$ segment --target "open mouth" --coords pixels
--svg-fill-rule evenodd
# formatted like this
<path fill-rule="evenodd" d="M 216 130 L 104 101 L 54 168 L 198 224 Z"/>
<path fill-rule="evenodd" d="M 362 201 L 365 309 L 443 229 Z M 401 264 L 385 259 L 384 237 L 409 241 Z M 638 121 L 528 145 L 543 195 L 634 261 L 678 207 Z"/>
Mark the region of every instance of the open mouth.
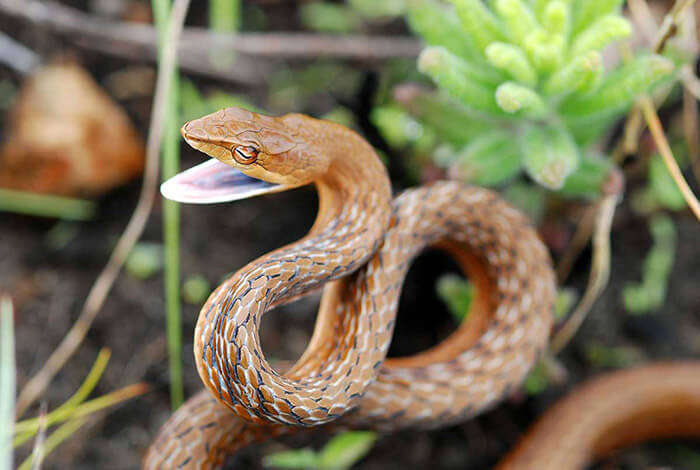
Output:
<path fill-rule="evenodd" d="M 161 193 L 165 198 L 182 203 L 207 204 L 227 202 L 244 199 L 264 194 L 277 192 L 284 189 L 283 185 L 270 183 L 251 177 L 232 167 L 215 159 L 211 159 L 182 172 L 164 182 L 160 187 Z"/>

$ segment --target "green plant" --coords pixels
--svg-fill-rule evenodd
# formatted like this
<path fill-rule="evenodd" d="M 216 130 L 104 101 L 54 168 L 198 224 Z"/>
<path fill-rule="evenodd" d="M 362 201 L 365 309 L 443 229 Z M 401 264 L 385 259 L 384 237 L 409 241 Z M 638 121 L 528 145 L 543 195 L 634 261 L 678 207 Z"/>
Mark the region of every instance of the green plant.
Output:
<path fill-rule="evenodd" d="M 163 200 L 163 228 L 165 271 L 164 287 L 166 308 L 166 324 L 170 378 L 171 405 L 175 410 L 184 402 L 184 391 L 182 369 L 182 338 L 180 289 L 180 208 L 178 203 L 170 200 Z M 168 92 L 163 131 L 163 138 L 161 151 L 162 177 L 165 181 L 178 173 L 180 164 L 180 141 L 178 117 L 179 95 L 179 75 L 176 62 L 174 61 L 169 72 L 172 73 L 172 82 Z M 171 4 L 171 0 L 152 0 L 152 7 L 158 35 L 159 61 L 163 62 L 163 56 L 170 28 Z"/>
<path fill-rule="evenodd" d="M 672 267 L 676 249 L 676 229 L 670 217 L 664 214 L 656 214 L 648 221 L 653 240 L 653 244 L 644 261 L 643 266 L 642 281 L 638 283 L 629 283 L 623 290 L 622 295 L 625 307 L 629 312 L 637 314 L 646 313 L 662 306 L 666 296 L 668 280 Z"/>
<path fill-rule="evenodd" d="M 353 431 L 340 434 L 331 439 L 321 450 L 317 452 L 307 448 L 278 452 L 267 456 L 264 461 L 264 466 L 269 467 L 283 469 L 337 470 L 345 470 L 350 468 L 369 452 L 377 438 L 376 433 L 367 431 Z"/>
<path fill-rule="evenodd" d="M 657 54 L 642 54 L 606 73 L 600 53 L 604 47 L 631 34 L 631 25 L 618 13 L 623 0 L 450 0 L 451 7 L 433 0 L 409 0 L 407 14 L 409 25 L 428 43 L 418 59 L 418 68 L 438 85 L 438 93 L 414 92 L 397 96 L 397 102 L 434 132 L 445 145 L 438 163 L 448 168 L 453 177 L 484 185 L 499 185 L 513 178 L 522 170 L 540 185 L 552 190 L 560 190 L 569 195 L 587 197 L 599 195 L 612 166 L 609 160 L 592 153 L 590 148 L 629 108 L 636 98 L 670 75 L 674 69 L 673 62 Z"/>

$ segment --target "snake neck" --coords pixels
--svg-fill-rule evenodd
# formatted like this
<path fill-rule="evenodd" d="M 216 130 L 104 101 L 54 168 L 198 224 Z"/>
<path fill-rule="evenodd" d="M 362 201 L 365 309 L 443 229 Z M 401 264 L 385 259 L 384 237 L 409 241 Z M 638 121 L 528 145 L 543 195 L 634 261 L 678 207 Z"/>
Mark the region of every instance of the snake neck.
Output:
<path fill-rule="evenodd" d="M 218 399 L 244 417 L 254 421 L 269 419 L 271 413 L 261 407 L 264 383 L 279 387 L 291 395 L 300 392 L 301 384 L 278 375 L 267 363 L 262 354 L 257 329 L 261 315 L 273 307 L 290 301 L 333 280 L 344 276 L 361 267 L 378 248 L 389 222 L 391 210 L 391 188 L 385 169 L 371 146 L 353 132 L 336 124 L 310 119 L 299 129 L 312 151 L 328 159 L 328 171 L 314 182 L 320 195 L 318 217 L 308 235 L 294 243 L 274 251 L 252 262 L 234 274 L 214 291 L 200 312 L 195 333 L 195 360 L 202 380 Z M 253 377 L 253 370 L 263 372 Z M 301 422 L 295 414 L 294 420 Z"/>

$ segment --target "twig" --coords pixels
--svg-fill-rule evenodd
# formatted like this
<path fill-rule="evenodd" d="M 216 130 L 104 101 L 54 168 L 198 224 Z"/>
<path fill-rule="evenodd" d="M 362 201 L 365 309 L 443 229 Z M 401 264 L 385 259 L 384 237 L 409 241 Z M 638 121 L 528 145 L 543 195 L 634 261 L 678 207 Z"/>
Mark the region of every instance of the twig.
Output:
<path fill-rule="evenodd" d="M 618 194 L 611 194 L 606 196 L 599 202 L 593 238 L 593 251 L 591 271 L 586 289 L 579 303 L 559 331 L 555 333 L 550 344 L 550 350 L 553 355 L 557 354 L 566 346 L 582 324 L 594 303 L 600 295 L 608 282 L 610 269 L 610 232 L 615 208 L 619 198 Z"/>
<path fill-rule="evenodd" d="M 646 40 L 650 42 L 654 40 L 658 26 L 646 0 L 628 0 L 627 5 L 632 17 Z"/>
<path fill-rule="evenodd" d="M 685 180 L 679 167 L 673 155 L 669 144 L 667 140 L 657 113 L 652 102 L 648 96 L 643 96 L 639 101 L 640 106 L 654 141 L 669 172 L 691 210 L 700 221 L 700 203 L 695 196 Z"/>
<path fill-rule="evenodd" d="M 636 151 L 636 143 L 639 141 L 638 137 L 644 130 L 638 102 L 631 109 L 626 122 L 625 131 L 612 152 L 612 158 L 616 163 L 620 163 L 624 157 Z M 666 15 L 654 41 L 653 50 L 656 53 L 662 53 L 668 41 L 676 34 L 678 29 L 677 24 L 686 8 L 693 4 L 696 0 L 677 0 L 667 15 Z M 630 57 L 631 53 L 627 47 L 623 44 L 620 49 L 624 59 L 625 56 Z M 649 8 L 644 4 L 644 8 Z"/>
<path fill-rule="evenodd" d="M 683 99 L 683 127 L 688 147 L 688 154 L 691 168 L 696 180 L 700 185 L 700 135 L 699 131 L 700 125 L 700 120 L 697 105 L 697 99 L 689 89 L 684 80 Z M 690 70 L 690 66 L 686 64 L 681 71 L 688 70 L 692 75 L 692 70 Z"/>
<path fill-rule="evenodd" d="M 169 36 L 163 52 L 163 56 L 160 63 L 148 136 L 143 184 L 137 205 L 127 226 L 120 238 L 107 264 L 91 288 L 78 320 L 74 324 L 71 329 L 37 374 L 25 385 L 19 395 L 16 415 L 20 416 L 44 391 L 56 374 L 79 347 L 118 275 L 127 256 L 142 233 L 152 208 L 158 186 L 159 152 L 168 93 L 172 82 L 172 66 L 176 53 L 177 38 L 181 32 L 186 12 L 189 5 L 189 0 L 176 0 L 170 19 Z"/>
<path fill-rule="evenodd" d="M 32 462 L 31 465 L 32 470 L 40 470 L 45 456 L 45 445 L 47 425 L 46 412 L 46 403 L 42 402 L 40 411 L 39 422 L 39 426 L 31 456 L 29 459 Z M 23 464 L 19 467 L 22 468 Z"/>
<path fill-rule="evenodd" d="M 0 31 L 0 33 L 0 61 L 11 68 L 16 72 L 25 75 L 31 73 L 41 62 L 39 55 Z"/>
<path fill-rule="evenodd" d="M 694 73 L 690 65 L 686 64 L 680 71 L 680 77 L 685 87 L 695 98 L 700 100 L 700 80 Z"/>
<path fill-rule="evenodd" d="M 566 280 L 576 259 L 587 243 L 590 238 L 593 231 L 596 211 L 595 206 L 587 206 L 585 211 L 578 224 L 575 232 L 563 255 L 562 255 L 556 268 L 557 280 L 561 283 Z"/>
<path fill-rule="evenodd" d="M 87 418 L 76 418 L 76 419 L 69 421 L 58 428 L 45 441 L 43 448 L 43 456 L 45 456 L 52 452 L 54 449 L 66 439 L 71 436 L 81 427 L 87 422 Z M 31 454 L 18 468 L 18 470 L 29 470 L 29 468 L 35 468 L 34 466 L 38 463 L 40 466 L 40 462 L 34 462 L 35 456 Z"/>
<path fill-rule="evenodd" d="M 280 59 L 291 58 L 313 60 L 320 58 L 332 58 L 362 60 L 381 60 L 398 57 L 416 58 L 423 46 L 415 38 L 400 38 L 385 36 L 344 35 L 342 36 L 300 33 L 252 33 L 230 34 L 213 33 L 203 28 L 188 27 L 184 30 L 179 46 L 179 62 L 182 68 L 191 72 L 251 84 L 258 84 L 270 70 L 270 64 L 264 64 L 260 59 Z M 107 21 L 52 1 L 40 2 L 36 0 L 0 0 L 0 13 L 45 27 L 59 33 L 75 36 L 81 40 L 80 45 L 86 48 L 120 56 L 139 57 L 146 55 L 154 59 L 157 53 L 157 33 L 151 25 Z M 232 51 L 238 54 L 235 64 L 223 68 L 213 67 L 209 62 L 210 50 Z"/>
<path fill-rule="evenodd" d="M 677 32 L 677 25 L 680 18 L 685 9 L 695 3 L 695 0 L 676 0 L 673 6 L 669 12 L 664 18 L 658 32 L 653 47 L 653 51 L 656 53 L 662 53 L 666 44 Z"/>

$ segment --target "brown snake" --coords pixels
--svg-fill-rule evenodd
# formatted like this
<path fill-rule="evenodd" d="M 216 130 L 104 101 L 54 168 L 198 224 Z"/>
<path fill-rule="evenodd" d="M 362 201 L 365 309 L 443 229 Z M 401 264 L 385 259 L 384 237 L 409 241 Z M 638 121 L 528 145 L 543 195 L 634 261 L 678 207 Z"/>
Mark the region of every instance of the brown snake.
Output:
<path fill-rule="evenodd" d="M 275 118 L 230 108 L 186 124 L 181 132 L 188 143 L 227 165 L 211 161 L 183 173 L 163 186 L 165 196 L 187 202 L 220 202 L 314 183 L 320 196 L 317 220 L 307 237 L 251 262 L 217 287 L 201 310 L 195 333 L 195 360 L 206 389 L 192 398 L 171 417 L 147 452 L 143 468 L 218 468 L 226 456 L 251 443 L 303 428 L 331 423 L 335 426 L 389 431 L 407 427 L 430 428 L 462 421 L 490 407 L 519 384 L 547 344 L 556 285 L 547 252 L 526 218 L 490 191 L 453 182 L 443 182 L 405 192 L 392 201 L 389 181 L 384 168 L 371 146 L 355 133 L 342 126 L 296 114 Z M 454 256 L 477 289 L 468 318 L 448 339 L 431 349 L 411 357 L 385 360 L 393 329 L 402 283 L 412 259 L 428 246 L 441 246 Z M 323 286 L 324 290 L 314 333 L 305 353 L 284 375 L 272 368 L 262 354 L 258 333 L 260 318 L 267 311 Z M 530 461 L 503 468 L 545 468 Z"/>

